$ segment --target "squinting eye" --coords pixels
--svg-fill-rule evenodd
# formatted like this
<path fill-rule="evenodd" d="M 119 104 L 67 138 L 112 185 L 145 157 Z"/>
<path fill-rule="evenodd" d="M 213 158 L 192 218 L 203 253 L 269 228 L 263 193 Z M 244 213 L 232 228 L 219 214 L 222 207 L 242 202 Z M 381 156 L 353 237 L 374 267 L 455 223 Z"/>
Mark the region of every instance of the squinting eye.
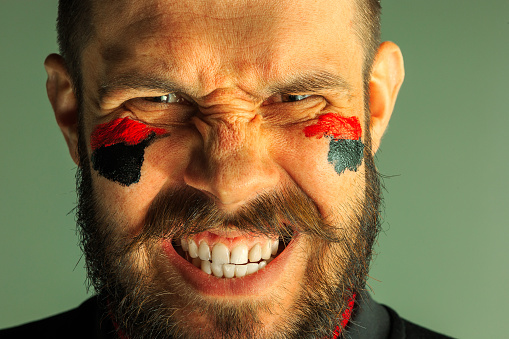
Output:
<path fill-rule="evenodd" d="M 281 97 L 281 101 L 284 102 L 294 102 L 303 100 L 311 96 L 312 95 L 296 95 L 286 94 L 282 94 Z"/>
<path fill-rule="evenodd" d="M 181 96 L 177 94 L 173 93 L 168 94 L 155 97 L 146 97 L 145 100 L 157 103 L 165 103 L 163 104 L 170 103 L 183 103 L 187 101 Z"/>
<path fill-rule="evenodd" d="M 264 101 L 262 105 L 276 104 L 279 103 L 294 103 L 305 100 L 306 99 L 313 96 L 314 95 L 304 95 L 284 94 L 275 94 L 269 98 Z"/>
<path fill-rule="evenodd" d="M 138 97 L 127 100 L 125 103 L 126 108 L 138 111 L 151 112 L 173 110 L 187 110 L 187 108 L 192 107 L 192 103 L 188 100 L 182 95 L 178 93 L 171 93 L 152 97 Z"/>

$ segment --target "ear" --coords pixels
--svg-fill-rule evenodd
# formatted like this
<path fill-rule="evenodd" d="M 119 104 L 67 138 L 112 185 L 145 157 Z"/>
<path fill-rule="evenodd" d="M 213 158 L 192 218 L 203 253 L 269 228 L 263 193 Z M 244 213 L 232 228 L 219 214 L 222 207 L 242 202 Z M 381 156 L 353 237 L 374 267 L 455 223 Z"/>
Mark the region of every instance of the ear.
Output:
<path fill-rule="evenodd" d="M 47 94 L 50 102 L 54 111 L 56 120 L 60 128 L 67 143 L 71 157 L 76 164 L 79 165 L 79 159 L 77 150 L 78 142 L 78 109 L 77 100 L 73 89 L 71 77 L 65 65 L 64 59 L 58 54 L 51 54 L 46 59 L 44 64 L 48 77 L 46 84 Z"/>
<path fill-rule="evenodd" d="M 372 154 L 374 155 L 378 150 L 383 135 L 388 125 L 395 103 L 398 93 L 404 78 L 404 65 L 402 53 L 397 45 L 391 42 L 383 42 L 380 46 L 374 61 L 369 85 L 370 95 L 369 101 L 371 117 L 370 122 L 370 128 L 372 140 Z"/>

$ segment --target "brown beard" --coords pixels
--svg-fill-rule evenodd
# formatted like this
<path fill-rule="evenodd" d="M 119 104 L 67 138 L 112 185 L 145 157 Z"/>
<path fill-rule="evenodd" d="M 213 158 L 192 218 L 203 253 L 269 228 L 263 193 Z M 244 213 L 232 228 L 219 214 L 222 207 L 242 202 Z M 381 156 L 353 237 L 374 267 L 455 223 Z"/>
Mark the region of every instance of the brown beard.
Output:
<path fill-rule="evenodd" d="M 121 225 L 115 225 L 110 216 L 104 214 L 99 206 L 93 189 L 89 159 L 83 139 L 83 133 L 80 133 L 79 152 L 81 166 L 77 174 L 78 196 L 77 221 L 81 237 L 81 245 L 85 255 L 88 278 L 121 329 L 130 339 L 145 338 L 317 338 L 330 337 L 341 318 L 350 298 L 364 289 L 374 241 L 379 231 L 380 184 L 369 146 L 365 147 L 364 156 L 366 186 L 362 201 L 349 201 L 348 208 L 354 211 L 347 225 L 333 225 L 324 221 L 313 202 L 300 190 L 288 187 L 260 196 L 236 213 L 225 213 L 201 192 L 190 188 L 161 192 L 152 203 L 147 213 L 142 231 L 135 237 L 120 233 Z M 305 279 L 294 304 L 286 314 L 284 323 L 278 323 L 273 333 L 264 333 L 258 316 L 261 311 L 271 313 L 271 306 L 278 302 L 277 295 L 272 296 L 274 300 L 262 303 L 248 302 L 233 304 L 206 301 L 196 296 L 175 276 L 163 282 L 156 269 L 149 272 L 139 270 L 135 263 L 143 251 L 147 254 L 143 261 L 153 268 L 158 256 L 153 249 L 156 242 L 164 238 L 178 238 L 231 224 L 240 230 L 270 236 L 288 237 L 296 232 L 316 244 L 306 267 Z M 197 310 L 213 322 L 213 328 L 197 329 L 192 317 L 186 317 L 189 313 Z M 176 296 L 172 290 L 164 290 L 159 286 L 171 286 L 189 292 L 184 296 Z"/>

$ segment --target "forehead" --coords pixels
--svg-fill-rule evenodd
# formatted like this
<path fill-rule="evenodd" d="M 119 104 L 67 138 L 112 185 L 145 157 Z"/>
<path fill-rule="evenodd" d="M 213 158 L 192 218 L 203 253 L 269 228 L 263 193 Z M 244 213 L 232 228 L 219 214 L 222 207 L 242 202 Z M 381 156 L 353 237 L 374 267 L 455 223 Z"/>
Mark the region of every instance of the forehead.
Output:
<path fill-rule="evenodd" d="M 344 73 L 350 71 L 344 60 L 354 52 L 360 50 L 354 31 L 355 9 L 352 0 L 218 0 L 147 0 L 143 1 L 119 0 L 115 1 L 95 1 L 93 8 L 93 25 L 95 29 L 93 48 L 109 74 L 132 70 L 134 72 L 141 67 L 158 74 L 171 74 L 190 86 L 197 79 L 211 87 L 217 86 L 217 82 L 229 74 L 242 75 L 245 86 L 250 88 L 250 80 L 261 79 L 268 80 L 296 69 L 319 66 Z"/>

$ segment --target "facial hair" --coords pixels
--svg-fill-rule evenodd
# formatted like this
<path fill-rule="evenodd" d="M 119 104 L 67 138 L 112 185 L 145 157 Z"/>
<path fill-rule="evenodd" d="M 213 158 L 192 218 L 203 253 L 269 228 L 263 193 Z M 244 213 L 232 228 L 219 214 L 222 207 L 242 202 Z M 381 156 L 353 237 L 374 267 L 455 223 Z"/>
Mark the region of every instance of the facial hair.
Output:
<path fill-rule="evenodd" d="M 112 217 L 102 211 L 93 188 L 90 163 L 82 132 L 80 133 L 78 150 L 81 164 L 77 174 L 78 199 L 77 220 L 81 244 L 85 257 L 89 282 L 100 296 L 105 308 L 129 339 L 161 338 L 323 338 L 331 336 L 352 296 L 362 291 L 365 286 L 374 241 L 379 231 L 380 184 L 369 146 L 365 148 L 364 155 L 366 185 L 361 199 L 352 198 L 343 210 L 353 212 L 346 224 L 332 224 L 323 219 L 312 200 L 297 188 L 283 187 L 269 194 L 262 195 L 235 213 L 225 213 L 200 191 L 189 188 L 161 192 L 152 203 L 147 213 L 142 231 L 134 238 L 118 231 L 129 228 L 115 223 Z M 268 302 L 246 302 L 234 304 L 206 301 L 198 296 L 175 275 L 162 279 L 154 265 L 159 254 L 154 251 L 155 244 L 162 239 L 186 237 L 212 228 L 232 225 L 242 231 L 268 236 L 290 237 L 295 231 L 315 245 L 306 266 L 305 278 L 291 311 L 286 313 L 284 321 L 277 323 L 271 333 L 265 333 L 259 317 L 260 311 L 270 313 L 273 305 L 280 301 L 275 293 Z M 212 322 L 214 327 L 203 329 L 197 328 L 190 313 L 197 310 Z M 185 291 L 182 296 L 176 296 L 174 291 Z M 172 286 L 174 289 L 165 289 L 160 286 Z"/>

